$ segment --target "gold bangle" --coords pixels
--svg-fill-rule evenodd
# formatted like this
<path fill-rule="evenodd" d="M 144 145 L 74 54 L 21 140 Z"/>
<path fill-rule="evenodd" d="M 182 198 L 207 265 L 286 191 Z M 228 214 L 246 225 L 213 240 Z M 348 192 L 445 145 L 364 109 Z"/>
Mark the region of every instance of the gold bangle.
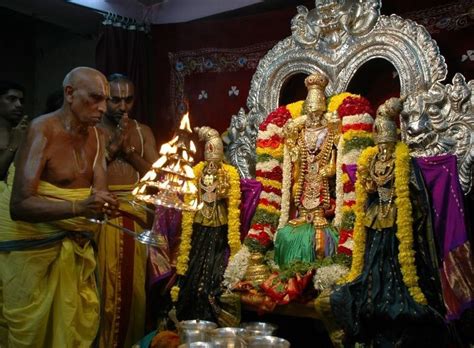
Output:
<path fill-rule="evenodd" d="M 72 203 L 72 210 L 73 216 L 77 216 L 76 209 L 76 200 L 73 200 Z"/>

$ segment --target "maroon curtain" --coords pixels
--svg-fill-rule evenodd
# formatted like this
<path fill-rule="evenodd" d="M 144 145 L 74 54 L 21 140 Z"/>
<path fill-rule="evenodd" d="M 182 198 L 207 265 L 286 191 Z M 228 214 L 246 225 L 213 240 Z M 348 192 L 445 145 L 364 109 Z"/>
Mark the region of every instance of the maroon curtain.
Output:
<path fill-rule="evenodd" d="M 291 34 L 289 23 L 295 12 L 283 10 L 254 15 L 223 19 L 211 19 L 185 23 L 158 25 L 152 27 L 154 46 L 154 60 L 156 68 L 155 82 L 160 88 L 155 97 L 157 112 L 152 122 L 158 144 L 168 140 L 185 109 L 189 109 L 192 126 L 208 125 L 222 132 L 226 130 L 230 123 L 231 116 L 239 111 L 239 107 L 245 107 L 251 80 L 259 60 L 278 41 Z"/>
<path fill-rule="evenodd" d="M 135 83 L 135 105 L 131 115 L 140 122 L 146 123 L 151 113 L 151 102 L 153 93 L 151 91 L 151 70 L 150 66 L 151 46 L 151 36 L 143 25 L 134 24 L 126 25 L 125 21 L 119 22 L 105 21 L 100 29 L 99 38 L 96 49 L 96 67 L 107 76 L 113 73 L 120 73 L 128 76 Z"/>
<path fill-rule="evenodd" d="M 152 26 L 155 69 L 154 81 L 160 88 L 154 96 L 157 111 L 150 120 L 159 143 L 169 139 L 177 122 L 185 109 L 189 109 L 193 126 L 206 124 L 216 128 L 222 132 L 229 126 L 231 115 L 238 113 L 239 107 L 245 107 L 251 80 L 259 59 L 277 42 L 290 35 L 290 20 L 296 13 L 296 8 L 292 7 L 264 13 L 223 19 L 202 20 L 193 22 Z M 468 16 L 468 7 L 474 0 L 468 0 L 464 2 L 451 3 L 414 12 L 406 13 L 408 7 L 403 11 L 403 4 L 398 4 L 400 8 L 387 8 L 388 11 L 394 10 L 404 18 L 410 18 L 425 25 L 439 45 L 441 53 L 445 56 L 449 74 L 446 82 L 451 82 L 452 75 L 456 72 L 462 72 L 468 80 L 474 78 L 474 47 L 472 47 L 473 25 L 474 20 Z M 353 92 L 361 93 L 367 97 L 376 105 L 388 98 L 399 94 L 399 79 L 392 65 L 387 62 L 376 62 L 375 66 L 371 64 L 354 79 Z M 423 1 L 423 7 L 434 6 L 429 1 Z"/>

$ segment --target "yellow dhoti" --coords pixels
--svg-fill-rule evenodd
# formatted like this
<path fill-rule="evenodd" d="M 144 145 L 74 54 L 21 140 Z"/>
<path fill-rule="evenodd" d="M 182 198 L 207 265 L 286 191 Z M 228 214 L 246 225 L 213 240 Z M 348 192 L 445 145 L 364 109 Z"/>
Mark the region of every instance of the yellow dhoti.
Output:
<path fill-rule="evenodd" d="M 103 304 L 103 317 L 100 335 L 99 346 L 104 348 L 115 347 L 130 347 L 144 335 L 145 316 L 146 310 L 145 287 L 146 276 L 147 246 L 135 241 L 132 237 L 113 227 L 106 225 L 101 230 L 98 236 L 98 255 L 99 279 Z M 110 220 L 113 224 L 125 227 L 138 233 L 143 230 L 138 222 L 142 223 L 147 219 L 142 209 L 132 207 L 126 199 L 133 199 L 131 195 L 132 185 L 118 185 L 108 188 L 120 197 L 125 199 L 120 200 L 120 210 L 126 212 L 125 216 Z"/>
<path fill-rule="evenodd" d="M 94 252 L 90 241 L 82 237 L 80 244 L 76 241 L 82 232 L 93 232 L 98 226 L 89 224 L 86 219 L 80 218 L 35 224 L 11 220 L 9 212 L 10 183 L 0 195 L 0 251 L 0 285 L 0 317 L 0 342 L 7 343 L 7 347 L 53 347 L 90 347 L 96 337 L 99 325 L 99 302 L 94 271 L 96 267 Z M 87 198 L 91 189 L 62 189 L 42 181 L 38 188 L 39 195 L 70 200 Z"/>

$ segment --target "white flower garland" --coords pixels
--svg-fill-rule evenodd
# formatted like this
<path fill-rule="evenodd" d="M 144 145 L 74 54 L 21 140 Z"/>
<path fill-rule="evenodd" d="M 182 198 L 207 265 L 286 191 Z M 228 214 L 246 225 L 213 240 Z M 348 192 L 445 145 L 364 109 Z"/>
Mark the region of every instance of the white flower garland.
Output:
<path fill-rule="evenodd" d="M 343 175 L 342 166 L 347 165 L 356 164 L 359 157 L 363 149 L 353 149 L 343 155 L 338 155 L 336 162 L 336 203 L 335 216 L 333 222 L 336 227 L 340 228 L 342 223 L 343 211 L 344 202 L 355 200 L 355 193 L 344 193 L 344 184 L 342 180 Z M 359 114 L 344 116 L 342 119 L 342 127 L 357 124 L 373 124 L 373 119 L 371 115 L 367 113 Z M 344 148 L 346 141 L 344 134 L 340 138 L 338 148 L 338 154 L 342 154 L 344 152 Z M 366 133 L 370 136 L 370 132 Z"/>
<path fill-rule="evenodd" d="M 247 270 L 249 261 L 250 253 L 246 245 L 242 245 L 241 249 L 232 257 L 230 258 L 226 269 L 224 275 L 224 279 L 222 285 L 227 289 L 232 290 L 244 277 Z"/>
<path fill-rule="evenodd" d="M 333 265 L 324 266 L 317 269 L 313 279 L 314 288 L 321 291 L 323 290 L 332 288 L 335 284 L 349 272 L 349 268 L 343 265 L 337 264 L 331 264 Z"/>
<path fill-rule="evenodd" d="M 267 192 L 262 190 L 260 197 L 266 199 L 270 202 L 274 202 L 280 204 L 281 202 L 281 196 L 278 195 L 272 192 Z"/>
<path fill-rule="evenodd" d="M 283 131 L 283 129 L 274 124 L 270 124 L 266 127 L 268 128 L 264 131 L 259 131 L 258 134 L 258 139 L 265 140 L 266 140 L 270 139 L 273 135 L 277 135 L 281 136 Z"/>
<path fill-rule="evenodd" d="M 259 170 L 270 172 L 271 171 L 275 168 L 280 166 L 280 163 L 275 159 L 271 159 L 271 160 L 263 162 L 258 163 L 256 167 Z"/>

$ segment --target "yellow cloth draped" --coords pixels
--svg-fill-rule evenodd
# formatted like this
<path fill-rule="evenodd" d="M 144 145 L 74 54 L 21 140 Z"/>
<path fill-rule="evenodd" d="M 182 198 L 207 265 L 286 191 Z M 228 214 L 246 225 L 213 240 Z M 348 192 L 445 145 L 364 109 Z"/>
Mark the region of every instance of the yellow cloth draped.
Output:
<path fill-rule="evenodd" d="M 99 279 L 103 304 L 103 317 L 99 338 L 99 346 L 104 348 L 113 347 L 130 347 L 144 335 L 145 315 L 146 310 L 145 289 L 147 254 L 147 247 L 139 242 L 133 241 L 132 237 L 126 235 L 121 231 L 111 226 L 105 225 L 98 235 L 98 257 Z M 142 209 L 131 206 L 127 200 L 133 199 L 131 193 L 132 185 L 114 185 L 109 187 L 110 191 L 118 195 L 120 202 L 120 210 L 125 211 L 141 221 L 146 221 L 146 215 Z M 117 225 L 126 227 L 138 233 L 142 231 L 141 226 L 127 218 L 120 217 L 109 221 Z"/>
<path fill-rule="evenodd" d="M 0 341 L 13 348 L 20 347 L 90 347 L 96 337 L 99 325 L 99 302 L 94 271 L 97 263 L 89 240 L 82 246 L 67 237 L 59 241 L 46 246 L 24 250 L 0 252 L 0 305 L 4 309 L 0 313 Z M 43 239 L 65 231 L 94 231 L 98 225 L 92 225 L 85 219 L 78 218 L 47 223 L 30 223 L 10 220 L 9 205 L 13 175 L 9 174 L 9 182 L 0 194 L 0 242 L 30 239 Z M 38 188 L 38 195 L 70 200 L 87 198 L 91 189 L 63 189 L 42 181 Z"/>

